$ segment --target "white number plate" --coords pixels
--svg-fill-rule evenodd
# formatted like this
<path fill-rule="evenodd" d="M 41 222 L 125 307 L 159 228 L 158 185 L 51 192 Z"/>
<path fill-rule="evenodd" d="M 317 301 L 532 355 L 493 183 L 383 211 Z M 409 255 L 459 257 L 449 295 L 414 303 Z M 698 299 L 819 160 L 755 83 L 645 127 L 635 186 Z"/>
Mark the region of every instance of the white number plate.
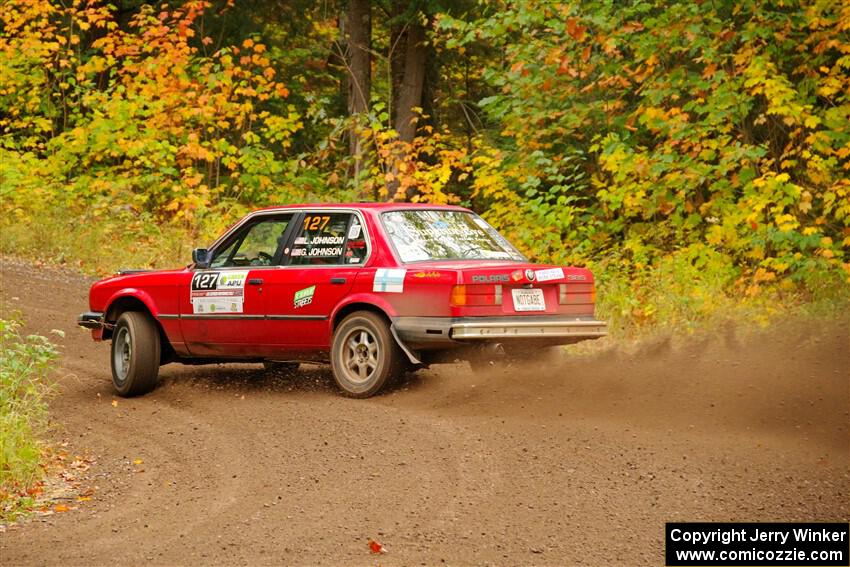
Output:
<path fill-rule="evenodd" d="M 543 291 L 542 289 L 512 289 L 513 302 L 515 311 L 545 311 L 546 308 Z"/>

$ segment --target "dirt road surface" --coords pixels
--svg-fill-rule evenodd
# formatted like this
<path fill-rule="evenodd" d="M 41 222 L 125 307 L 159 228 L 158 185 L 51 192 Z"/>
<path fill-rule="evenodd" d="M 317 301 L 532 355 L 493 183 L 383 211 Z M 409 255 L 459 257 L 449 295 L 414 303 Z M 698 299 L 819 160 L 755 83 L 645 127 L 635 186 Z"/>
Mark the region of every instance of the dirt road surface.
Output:
<path fill-rule="evenodd" d="M 75 316 L 87 308 L 88 281 L 74 274 L 4 260 L 0 265 L 2 313 L 21 310 L 29 332 L 65 331 L 59 393 L 52 405 L 56 442 L 67 441 L 72 454 L 87 455 L 97 462 L 86 474 L 94 496 L 68 512 L 34 520 L 0 533 L 1 565 L 322 565 L 541 565 L 662 564 L 665 521 L 850 521 L 850 476 L 848 472 L 850 349 L 848 324 L 787 323 L 768 332 L 746 335 L 731 328 L 718 336 L 654 342 L 635 349 L 610 349 L 593 355 L 567 356 L 558 362 L 476 376 L 459 363 L 414 373 L 385 395 L 364 401 L 339 397 L 326 367 L 305 367 L 296 375 L 268 375 L 258 365 L 164 366 L 160 388 L 135 400 L 114 398 L 110 383 L 107 344 L 95 344 L 75 323 Z M 366 539 L 380 540 L 389 553 L 370 556 Z"/>

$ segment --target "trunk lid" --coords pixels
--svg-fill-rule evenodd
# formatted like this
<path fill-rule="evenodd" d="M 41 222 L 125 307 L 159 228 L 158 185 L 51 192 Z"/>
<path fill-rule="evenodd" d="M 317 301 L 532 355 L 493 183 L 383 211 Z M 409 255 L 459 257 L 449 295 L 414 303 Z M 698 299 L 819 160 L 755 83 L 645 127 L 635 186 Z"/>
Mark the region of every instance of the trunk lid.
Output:
<path fill-rule="evenodd" d="M 418 262 L 414 264 L 417 270 L 454 270 L 457 274 L 457 283 L 452 289 L 450 300 L 453 316 L 513 316 L 558 315 L 593 316 L 595 299 L 594 282 L 591 272 L 583 268 L 521 262 L 487 261 L 440 261 Z"/>

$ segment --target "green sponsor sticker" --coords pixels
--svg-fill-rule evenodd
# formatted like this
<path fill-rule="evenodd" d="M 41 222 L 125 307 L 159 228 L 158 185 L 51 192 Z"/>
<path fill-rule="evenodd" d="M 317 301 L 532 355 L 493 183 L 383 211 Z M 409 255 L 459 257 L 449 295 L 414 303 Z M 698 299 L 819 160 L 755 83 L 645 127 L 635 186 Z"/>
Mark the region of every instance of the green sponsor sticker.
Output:
<path fill-rule="evenodd" d="M 295 292 L 294 297 L 294 307 L 297 308 L 303 307 L 312 303 L 312 301 L 316 286 L 315 285 Z"/>

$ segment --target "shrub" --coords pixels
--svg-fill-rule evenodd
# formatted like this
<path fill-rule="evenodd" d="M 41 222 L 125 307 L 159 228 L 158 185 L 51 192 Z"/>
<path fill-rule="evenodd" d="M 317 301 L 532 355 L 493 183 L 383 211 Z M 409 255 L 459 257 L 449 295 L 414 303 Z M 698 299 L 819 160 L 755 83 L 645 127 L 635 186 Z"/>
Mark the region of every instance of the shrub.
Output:
<path fill-rule="evenodd" d="M 46 431 L 48 420 L 47 400 L 54 387 L 49 377 L 58 352 L 47 338 L 37 335 L 21 336 L 19 321 L 0 318 L 0 504 L 0 518 L 14 514 L 20 503 L 21 496 L 26 494 L 25 488 L 39 479 L 42 472 L 41 464 L 43 449 L 40 438 Z"/>

